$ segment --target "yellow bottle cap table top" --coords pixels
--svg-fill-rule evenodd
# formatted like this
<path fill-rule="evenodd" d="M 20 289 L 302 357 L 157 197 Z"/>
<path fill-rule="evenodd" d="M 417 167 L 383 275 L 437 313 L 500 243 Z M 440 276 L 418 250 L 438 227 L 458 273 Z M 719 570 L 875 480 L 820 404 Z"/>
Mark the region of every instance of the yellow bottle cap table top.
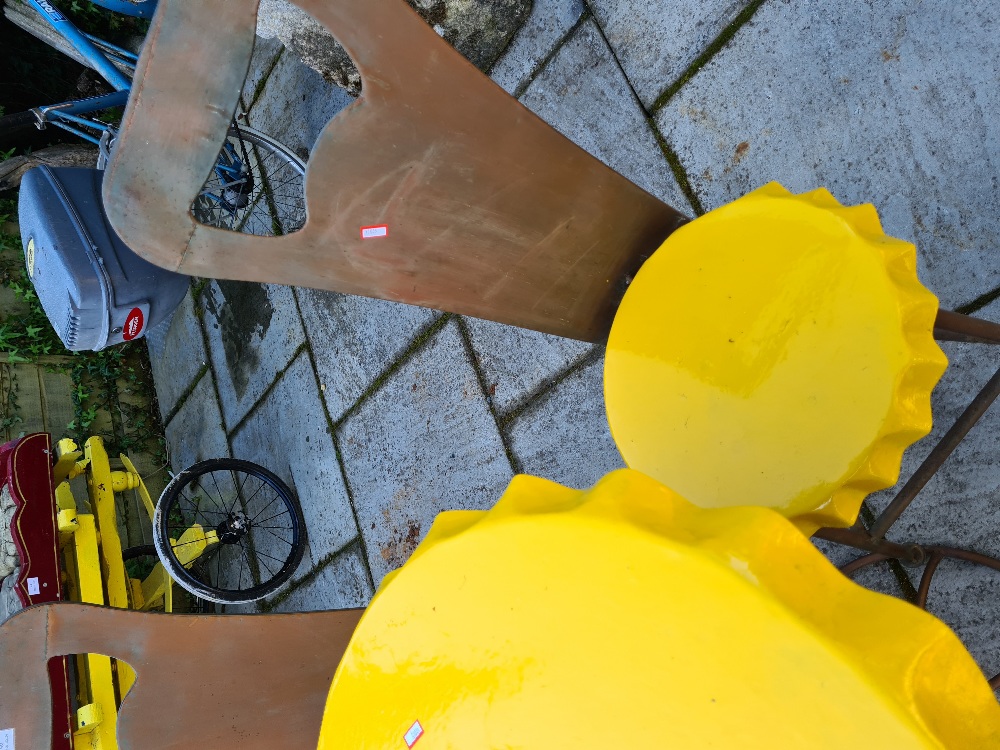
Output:
<path fill-rule="evenodd" d="M 589 491 L 572 490 L 538 478 L 517 476 L 493 511 L 443 512 L 407 564 L 387 579 L 362 618 L 334 679 L 325 710 L 319 748 L 424 750 L 670 748 L 811 748 L 960 748 L 1000 748 L 1000 707 L 971 657 L 945 624 L 907 603 L 863 589 L 842 576 L 790 522 L 771 510 L 758 508 L 699 509 L 640 472 L 622 470 L 609 475 Z"/>
<path fill-rule="evenodd" d="M 897 482 L 903 450 L 931 429 L 930 392 L 946 367 L 946 359 L 931 337 L 938 300 L 917 281 L 914 245 L 884 235 L 873 206 L 843 207 L 824 189 L 796 196 L 774 182 L 677 230 L 642 267 L 623 299 L 610 334 L 605 365 L 605 395 L 610 429 L 627 465 L 651 475 L 702 507 L 756 505 L 775 508 L 810 533 L 820 526 L 847 526 L 854 522 L 864 496 Z"/>

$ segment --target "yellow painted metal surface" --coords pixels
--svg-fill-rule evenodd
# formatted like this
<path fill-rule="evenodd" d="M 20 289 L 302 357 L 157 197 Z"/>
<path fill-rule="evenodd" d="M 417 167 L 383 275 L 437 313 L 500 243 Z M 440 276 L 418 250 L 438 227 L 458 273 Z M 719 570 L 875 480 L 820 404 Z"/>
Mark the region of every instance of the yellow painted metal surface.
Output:
<path fill-rule="evenodd" d="M 746 749 L 945 748 L 985 750 L 1000 747 L 1000 708 L 970 655 L 944 623 L 904 602 L 868 591 L 844 578 L 783 516 L 764 508 L 699 509 L 639 471 L 623 470 L 609 475 L 589 491 L 576 491 L 536 478 L 517 476 L 493 511 L 442 513 L 408 563 L 385 581 L 363 617 L 332 683 L 322 726 L 319 750 L 416 747 L 420 750 L 452 748 L 587 749 L 629 748 Z"/>
<path fill-rule="evenodd" d="M 605 365 L 605 396 L 611 432 L 628 466 L 651 475 L 702 507 L 757 505 L 777 509 L 810 534 L 818 527 L 852 525 L 865 495 L 897 482 L 903 450 L 931 429 L 930 393 L 948 363 L 931 336 L 938 300 L 916 280 L 914 245 L 884 235 L 873 206 L 843 207 L 824 189 L 796 196 L 774 182 L 677 230 L 643 266 L 623 299 L 610 334 Z"/>

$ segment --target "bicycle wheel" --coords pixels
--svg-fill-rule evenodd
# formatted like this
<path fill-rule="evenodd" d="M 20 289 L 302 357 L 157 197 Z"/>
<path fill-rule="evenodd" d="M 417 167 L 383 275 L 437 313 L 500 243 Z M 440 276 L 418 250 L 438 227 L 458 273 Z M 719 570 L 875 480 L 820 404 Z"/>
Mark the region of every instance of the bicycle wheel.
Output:
<path fill-rule="evenodd" d="M 166 487 L 157 504 L 153 522 L 154 543 L 160 560 L 177 583 L 195 596 L 221 603 L 245 603 L 257 600 L 274 591 L 290 578 L 301 560 L 306 542 L 305 525 L 300 508 L 290 489 L 273 473 L 249 461 L 225 458 L 202 461 L 179 473 Z M 191 562 L 189 552 L 202 546 L 205 550 Z"/>
<path fill-rule="evenodd" d="M 122 557 L 128 576 L 139 580 L 145 579 L 152 571 L 156 564 L 160 562 L 155 546 L 151 544 L 132 546 L 122 551 Z M 213 603 L 192 594 L 179 586 L 175 586 L 173 593 L 173 613 L 211 613 L 215 611 Z M 161 600 L 157 605 L 143 611 L 163 611 L 163 604 Z"/>
<path fill-rule="evenodd" d="M 196 220 L 206 225 L 249 234 L 266 236 L 290 234 L 303 226 L 306 219 L 304 192 L 305 164 L 292 151 L 267 135 L 248 127 L 234 125 L 229 131 L 212 172 L 192 206 L 191 211 Z"/>

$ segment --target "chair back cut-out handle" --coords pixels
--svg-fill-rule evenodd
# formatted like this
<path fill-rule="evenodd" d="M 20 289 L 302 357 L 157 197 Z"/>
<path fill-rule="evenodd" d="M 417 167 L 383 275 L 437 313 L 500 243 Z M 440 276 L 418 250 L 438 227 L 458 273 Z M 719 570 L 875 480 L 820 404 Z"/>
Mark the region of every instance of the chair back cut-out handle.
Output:
<path fill-rule="evenodd" d="M 198 224 L 188 209 L 211 169 L 237 103 L 252 47 L 256 3 L 251 0 L 160 0 L 104 187 L 108 216 L 125 242 L 151 262 L 192 275 L 305 286 L 411 303 L 586 340 L 604 338 L 629 277 L 685 218 L 572 143 L 499 88 L 441 39 L 403 0 L 295 0 L 340 40 L 362 73 L 362 95 L 324 127 L 311 154 L 306 175 L 307 220 L 302 230 L 280 237 L 250 236 Z M 386 226 L 383 236 L 363 238 L 362 227 Z"/>
<path fill-rule="evenodd" d="M 363 609 L 276 615 L 164 615 L 65 603 L 32 606 L 13 616 L 0 627 L 0 729 L 14 728 L 17 750 L 51 750 L 51 699 L 45 666 L 50 657 L 83 653 L 104 654 L 129 663 L 137 673 L 137 681 L 122 705 L 118 725 L 119 750 L 147 750 L 175 747 L 315 748 L 330 683 Z"/>

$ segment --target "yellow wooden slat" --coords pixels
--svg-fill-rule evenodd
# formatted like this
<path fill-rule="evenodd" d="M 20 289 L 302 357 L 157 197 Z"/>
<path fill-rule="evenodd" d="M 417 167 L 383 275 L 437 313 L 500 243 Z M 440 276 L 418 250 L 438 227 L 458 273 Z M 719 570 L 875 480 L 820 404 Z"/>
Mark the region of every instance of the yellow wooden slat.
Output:
<path fill-rule="evenodd" d="M 90 462 L 87 473 L 88 491 L 100 534 L 100 557 L 101 569 L 105 582 L 108 606 L 120 608 L 129 608 L 128 579 L 122 560 L 122 547 L 117 525 L 117 517 L 112 475 L 107 454 L 100 438 L 95 436 L 88 439 L 85 444 L 85 453 Z"/>
<path fill-rule="evenodd" d="M 104 655 L 88 654 L 81 659 L 86 665 L 80 677 L 85 680 L 85 692 L 90 703 L 100 705 L 101 722 L 91 730 L 86 727 L 79 727 L 74 737 L 75 747 L 99 750 L 112 750 L 116 747 L 115 732 L 117 713 L 113 673 L 111 659 Z M 74 534 L 72 547 L 74 560 L 67 566 L 70 596 L 75 601 L 99 605 L 105 604 L 104 588 L 101 578 L 101 567 L 96 525 L 94 516 L 90 514 L 78 514 L 78 529 Z"/>
<path fill-rule="evenodd" d="M 80 602 L 101 605 L 105 604 L 104 589 L 101 578 L 101 570 L 99 557 L 96 525 L 94 516 L 90 514 L 77 514 L 78 528 L 73 537 L 73 546 L 76 565 L 71 566 L 75 574 L 71 574 L 71 579 L 75 579 L 75 589 L 73 599 Z"/>
<path fill-rule="evenodd" d="M 91 704 L 99 706 L 100 722 L 95 726 L 78 726 L 74 734 L 74 749 L 91 748 L 95 750 L 117 750 L 116 732 L 117 712 L 112 661 L 109 657 L 96 654 L 86 654 L 86 658 L 89 681 Z M 80 715 L 78 711 L 78 724 Z"/>

